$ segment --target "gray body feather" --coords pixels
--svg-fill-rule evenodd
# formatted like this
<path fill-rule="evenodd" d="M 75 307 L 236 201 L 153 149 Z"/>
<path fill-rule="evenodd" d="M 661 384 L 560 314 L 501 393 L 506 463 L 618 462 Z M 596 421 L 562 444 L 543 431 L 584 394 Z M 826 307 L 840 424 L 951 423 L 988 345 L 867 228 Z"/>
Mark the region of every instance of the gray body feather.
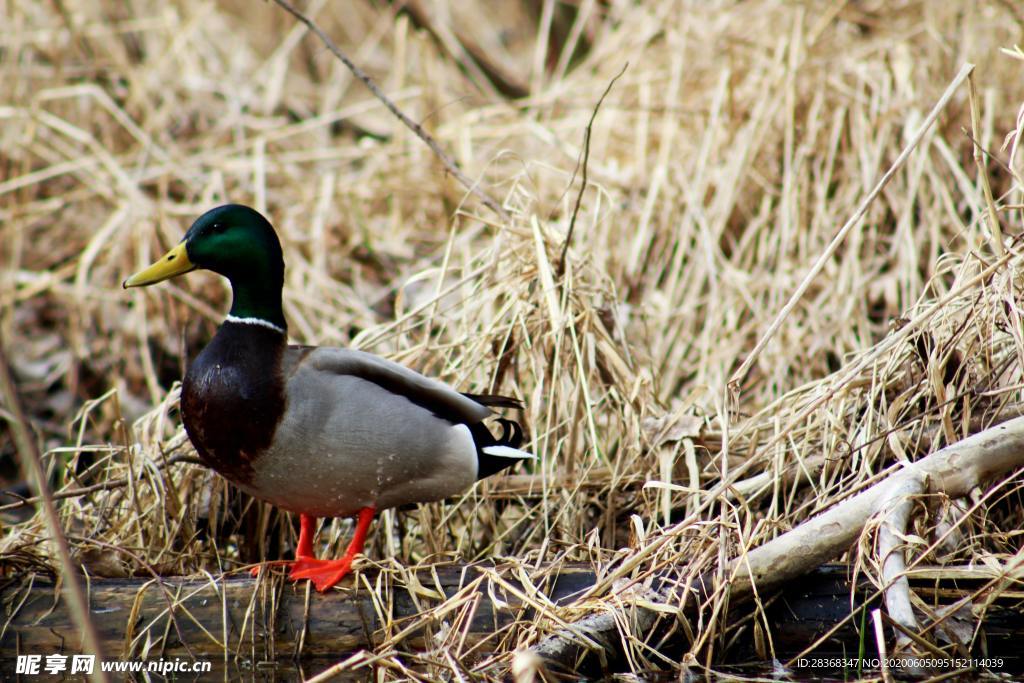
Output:
<path fill-rule="evenodd" d="M 346 349 L 289 347 L 284 360 L 287 403 L 271 447 L 255 461 L 252 482 L 238 483 L 243 489 L 284 509 L 323 517 L 348 516 L 365 507 L 385 508 L 443 499 L 467 490 L 477 479 L 478 455 L 469 427 L 456 421 L 478 422 L 491 415 L 491 410 L 440 382 L 425 377 L 402 366 L 367 353 Z"/>

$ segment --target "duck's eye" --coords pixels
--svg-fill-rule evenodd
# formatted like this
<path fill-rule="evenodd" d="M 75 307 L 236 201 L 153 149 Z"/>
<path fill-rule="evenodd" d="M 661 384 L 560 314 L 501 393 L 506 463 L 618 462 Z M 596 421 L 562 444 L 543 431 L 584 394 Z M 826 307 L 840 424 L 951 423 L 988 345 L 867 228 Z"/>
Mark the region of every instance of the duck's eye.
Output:
<path fill-rule="evenodd" d="M 212 233 L 217 234 L 223 233 L 226 229 L 226 225 L 218 222 L 213 224 L 210 229 Z"/>

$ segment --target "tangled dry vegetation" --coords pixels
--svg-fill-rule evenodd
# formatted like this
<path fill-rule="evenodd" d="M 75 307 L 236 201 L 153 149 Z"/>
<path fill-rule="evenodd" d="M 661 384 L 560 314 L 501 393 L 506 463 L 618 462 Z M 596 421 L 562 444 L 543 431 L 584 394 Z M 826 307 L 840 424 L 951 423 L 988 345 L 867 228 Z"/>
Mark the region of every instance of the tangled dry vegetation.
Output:
<path fill-rule="evenodd" d="M 535 583 L 560 563 L 589 562 L 602 577 L 634 557 L 629 575 L 567 609 L 544 604 L 472 650 L 456 633 L 419 652 L 390 639 L 375 662 L 384 676 L 501 675 L 517 651 L 539 641 L 554 625 L 615 604 L 658 571 L 700 576 L 931 452 L 1021 412 L 1024 351 L 1021 303 L 1022 154 L 1013 155 L 1024 88 L 1024 60 L 1011 47 L 1024 42 L 1024 12 L 1013 2 L 603 2 L 446 3 L 310 2 L 306 11 L 509 212 L 502 218 L 457 183 L 425 145 L 386 111 L 317 40 L 273 3 L 183 1 L 12 3 L 0 31 L 0 218 L 3 234 L 2 336 L 24 402 L 33 422 L 75 556 L 94 577 L 227 573 L 263 558 L 278 558 L 295 543 L 292 519 L 244 497 L 199 465 L 179 425 L 176 382 L 221 319 L 227 284 L 207 273 L 145 291 L 124 292 L 119 281 L 178 241 L 193 217 L 223 200 L 251 204 L 273 217 L 286 254 L 285 310 L 297 343 L 354 346 L 381 353 L 469 391 L 493 391 L 521 397 L 536 467 L 482 484 L 461 499 L 385 515 L 371 536 L 366 563 L 383 569 L 492 558 L 498 568 Z M 960 500 L 924 495 L 910 535 L 909 563 L 1006 567 L 1021 560 L 1024 474 L 1017 470 Z M 828 245 L 895 160 L 966 61 L 975 64 L 976 116 L 964 82 L 744 373 L 729 383 Z M 9 578 L 54 567 L 43 519 L 16 502 L 5 505 L 1 556 Z M 703 606 L 688 648 L 702 664 L 723 661 L 730 623 L 720 591 Z M 622 622 L 629 669 L 672 668 Z M 876 579 L 880 573 L 871 526 L 845 560 Z M 350 526 L 338 519 L 321 532 L 325 553 L 341 550 Z M 625 66 L 594 119 L 583 187 L 584 132 L 601 95 Z M 14 447 L 6 435 L 0 445 L 9 471 Z M 984 154 L 979 174 L 971 127 Z M 939 544 L 934 527 L 957 528 Z M 986 183 L 998 212 L 987 213 Z"/>

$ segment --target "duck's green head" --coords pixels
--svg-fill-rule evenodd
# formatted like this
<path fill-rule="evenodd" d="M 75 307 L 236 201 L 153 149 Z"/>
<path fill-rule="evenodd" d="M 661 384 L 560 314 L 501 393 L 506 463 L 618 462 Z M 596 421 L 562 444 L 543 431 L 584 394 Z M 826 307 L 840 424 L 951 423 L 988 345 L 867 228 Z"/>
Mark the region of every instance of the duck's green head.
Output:
<path fill-rule="evenodd" d="M 194 222 L 181 242 L 153 264 L 125 280 L 122 287 L 148 286 L 197 269 L 208 269 L 227 277 L 232 285 L 233 299 L 230 315 L 239 318 L 263 320 L 283 329 L 285 325 L 281 306 L 284 266 L 281 247 L 273 227 L 260 213 L 246 206 L 231 204 L 215 208 L 205 213 Z"/>

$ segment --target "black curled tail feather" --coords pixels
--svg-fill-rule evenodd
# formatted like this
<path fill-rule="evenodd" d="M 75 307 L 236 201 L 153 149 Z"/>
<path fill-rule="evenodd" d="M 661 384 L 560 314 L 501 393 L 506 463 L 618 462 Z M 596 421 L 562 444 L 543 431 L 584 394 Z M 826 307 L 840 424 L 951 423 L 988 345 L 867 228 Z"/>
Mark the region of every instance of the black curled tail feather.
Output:
<path fill-rule="evenodd" d="M 477 479 L 482 479 L 497 473 L 519 462 L 516 458 L 492 455 L 484 452 L 484 449 L 490 446 L 504 446 L 517 449 L 523 442 L 523 429 L 517 422 L 503 418 L 497 418 L 496 421 L 501 425 L 502 433 L 500 437 L 495 438 L 491 432 L 482 422 L 468 425 L 476 445 L 478 460 L 478 472 Z"/>
<path fill-rule="evenodd" d="M 499 445 L 508 446 L 514 448 L 519 448 L 523 440 L 523 432 L 521 426 L 517 422 L 503 418 L 497 418 L 497 422 L 502 426 L 502 435 L 496 441 L 495 445 Z"/>

